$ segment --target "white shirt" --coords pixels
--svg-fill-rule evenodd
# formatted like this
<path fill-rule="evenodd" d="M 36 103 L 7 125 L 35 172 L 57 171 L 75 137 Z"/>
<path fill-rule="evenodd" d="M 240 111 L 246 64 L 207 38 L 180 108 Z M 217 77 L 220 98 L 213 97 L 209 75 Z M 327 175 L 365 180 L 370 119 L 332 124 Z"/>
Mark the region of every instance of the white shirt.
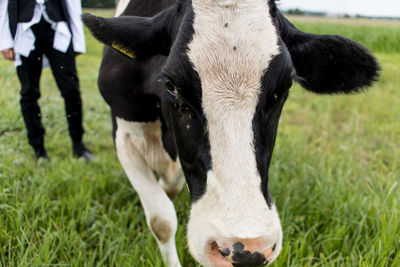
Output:
<path fill-rule="evenodd" d="M 50 24 L 55 33 L 53 44 L 53 48 L 64 53 L 66 52 L 72 40 L 74 52 L 85 53 L 86 50 L 83 26 L 81 19 L 82 8 L 80 0 L 67 0 L 65 1 L 70 18 L 70 25 L 72 32 L 72 37 L 67 22 L 63 21 L 59 22 L 55 22 L 50 19 L 47 14 L 44 0 L 36 0 L 36 3 L 32 20 L 30 22 L 22 23 L 18 23 L 15 37 L 13 40 L 9 26 L 8 9 L 8 0 L 0 0 L 0 51 L 9 48 L 14 48 L 16 55 L 15 66 L 19 66 L 21 64 L 20 55 L 28 57 L 31 51 L 34 49 L 35 37 L 31 29 L 32 25 L 39 23 L 42 17 Z"/>

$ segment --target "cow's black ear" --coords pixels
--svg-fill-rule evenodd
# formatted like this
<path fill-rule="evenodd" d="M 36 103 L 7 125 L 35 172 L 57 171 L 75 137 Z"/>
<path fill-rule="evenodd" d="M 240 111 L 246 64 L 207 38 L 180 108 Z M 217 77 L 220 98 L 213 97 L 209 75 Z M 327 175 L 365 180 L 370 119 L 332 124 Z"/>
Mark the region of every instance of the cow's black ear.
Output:
<path fill-rule="evenodd" d="M 82 20 L 89 29 L 95 38 L 105 44 L 110 46 L 127 57 L 134 59 L 145 59 L 153 55 L 159 54 L 168 56 L 171 44 L 171 30 L 168 26 L 173 25 L 172 21 L 174 18 L 173 13 L 173 9 L 169 8 L 151 18 L 132 16 L 124 16 L 112 18 L 104 18 L 87 14 L 82 14 Z"/>
<path fill-rule="evenodd" d="M 339 93 L 349 93 L 358 92 L 371 85 L 378 79 L 380 67 L 377 60 L 368 49 L 352 40 L 340 36 L 328 35 L 318 35 L 305 33 L 299 30 L 292 24 L 278 11 L 276 18 L 276 23 L 282 39 L 289 50 L 296 73 L 295 80 L 305 88 L 316 93 L 326 94 Z"/>

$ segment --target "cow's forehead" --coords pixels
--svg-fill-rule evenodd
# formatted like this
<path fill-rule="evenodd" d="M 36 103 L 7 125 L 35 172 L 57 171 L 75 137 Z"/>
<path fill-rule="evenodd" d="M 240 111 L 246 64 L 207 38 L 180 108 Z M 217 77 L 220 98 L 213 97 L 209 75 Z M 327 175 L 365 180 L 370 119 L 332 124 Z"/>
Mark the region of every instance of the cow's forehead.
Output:
<path fill-rule="evenodd" d="M 193 27 L 194 31 L 193 37 L 188 46 L 188 56 L 200 78 L 202 87 L 203 103 L 210 96 L 214 103 L 220 106 L 219 98 L 224 104 L 228 104 L 233 107 L 255 105 L 261 86 L 261 78 L 267 68 L 272 57 L 279 53 L 278 40 L 275 28 L 270 17 L 268 4 L 266 0 L 229 0 L 225 1 L 205 0 L 193 0 L 192 4 L 194 15 Z"/>

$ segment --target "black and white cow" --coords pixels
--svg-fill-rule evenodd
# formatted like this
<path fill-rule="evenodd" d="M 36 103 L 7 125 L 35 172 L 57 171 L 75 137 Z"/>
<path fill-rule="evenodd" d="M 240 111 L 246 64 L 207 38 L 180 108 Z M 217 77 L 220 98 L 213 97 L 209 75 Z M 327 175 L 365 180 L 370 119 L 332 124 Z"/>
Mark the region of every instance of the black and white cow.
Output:
<path fill-rule="evenodd" d="M 165 262 L 170 266 L 180 266 L 175 244 L 177 218 L 171 198 L 180 192 L 186 179 L 190 192 L 192 203 L 187 235 L 190 252 L 203 266 L 250 266 L 266 264 L 276 260 L 282 246 L 282 231 L 279 217 L 268 187 L 268 171 L 277 131 L 280 114 L 294 79 L 307 90 L 327 94 L 358 92 L 373 83 L 378 77 L 379 64 L 367 49 L 351 40 L 338 36 L 308 34 L 296 29 L 280 12 L 273 0 L 138 0 L 122 1 L 117 10 L 124 10 L 121 17 L 106 19 L 86 14 L 82 19 L 96 38 L 106 44 L 99 77 L 100 91 L 111 108 L 114 127 L 114 135 L 117 155 L 130 181 L 140 197 L 149 227 L 158 243 Z"/>

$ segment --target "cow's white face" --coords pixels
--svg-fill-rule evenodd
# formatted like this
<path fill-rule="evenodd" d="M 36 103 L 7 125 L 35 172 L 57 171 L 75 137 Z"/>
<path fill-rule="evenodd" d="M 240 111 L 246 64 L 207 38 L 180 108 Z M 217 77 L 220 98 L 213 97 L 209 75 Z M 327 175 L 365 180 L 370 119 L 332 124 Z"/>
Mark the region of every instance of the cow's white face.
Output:
<path fill-rule="evenodd" d="M 279 253 L 282 239 L 282 232 L 278 214 L 275 206 L 268 206 L 261 190 L 261 176 L 257 167 L 253 122 L 262 88 L 261 80 L 272 58 L 279 54 L 278 39 L 275 27 L 269 14 L 269 8 L 266 0 L 242 1 L 206 1 L 192 0 L 194 15 L 193 27 L 194 31 L 193 39 L 188 46 L 188 56 L 200 78 L 202 91 L 202 108 L 206 119 L 212 167 L 208 172 L 205 193 L 192 206 L 188 230 L 189 247 L 192 254 L 201 263 L 207 266 L 230 265 L 232 258 L 241 254 L 232 247 L 236 243 L 243 243 L 243 251 L 257 252 L 266 256 L 262 262 L 274 260 Z M 224 257 L 219 252 L 229 250 L 230 254 Z M 273 254 L 271 248 L 275 248 Z"/>

